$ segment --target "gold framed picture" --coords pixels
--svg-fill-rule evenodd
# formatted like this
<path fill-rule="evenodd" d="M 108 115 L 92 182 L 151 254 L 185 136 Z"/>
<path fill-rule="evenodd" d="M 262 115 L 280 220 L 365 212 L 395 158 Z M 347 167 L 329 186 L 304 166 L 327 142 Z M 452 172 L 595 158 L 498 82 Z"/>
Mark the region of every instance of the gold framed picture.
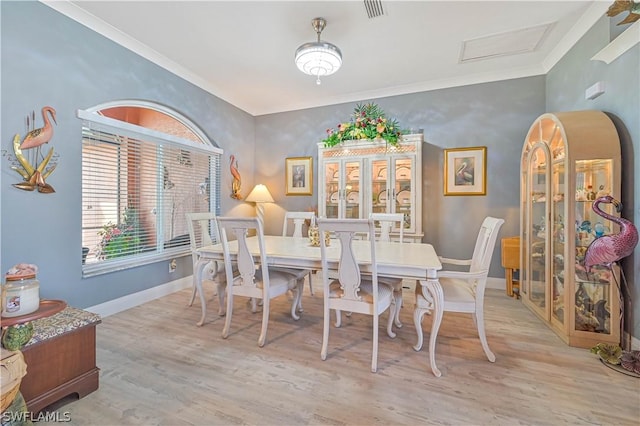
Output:
<path fill-rule="evenodd" d="M 313 185 L 313 157 L 291 157 L 285 159 L 285 181 L 286 195 L 312 195 Z"/>
<path fill-rule="evenodd" d="M 487 147 L 471 147 L 467 148 L 444 149 L 444 195 L 486 195 L 486 157 Z"/>

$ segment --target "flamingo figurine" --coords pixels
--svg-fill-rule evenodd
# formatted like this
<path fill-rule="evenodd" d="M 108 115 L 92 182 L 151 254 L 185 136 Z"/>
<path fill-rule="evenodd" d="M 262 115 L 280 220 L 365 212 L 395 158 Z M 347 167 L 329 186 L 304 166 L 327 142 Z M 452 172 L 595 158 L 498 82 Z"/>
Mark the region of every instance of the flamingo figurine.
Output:
<path fill-rule="evenodd" d="M 232 189 L 231 198 L 236 199 L 241 199 L 242 197 L 240 194 L 241 182 L 241 178 L 240 174 L 238 170 L 238 164 L 236 159 L 234 155 L 230 155 L 230 171 L 233 177 Z"/>
<path fill-rule="evenodd" d="M 42 108 L 42 114 L 44 122 L 44 127 L 32 130 L 26 135 L 20 146 L 21 149 L 27 149 L 37 147 L 46 143 L 49 142 L 53 135 L 53 127 L 49 119 L 48 114 L 50 114 L 53 122 L 57 124 L 56 117 L 56 112 L 54 108 L 50 106 L 46 106 Z"/>
<path fill-rule="evenodd" d="M 633 223 L 626 219 L 614 216 L 606 213 L 598 206 L 603 203 L 612 204 L 615 206 L 618 213 L 622 210 L 622 203 L 614 199 L 610 194 L 596 199 L 593 204 L 593 211 L 600 216 L 617 224 L 620 226 L 620 233 L 612 235 L 608 235 L 597 238 L 588 246 L 584 258 L 584 265 L 587 272 L 590 272 L 591 268 L 596 265 L 601 265 L 611 268 L 612 264 L 630 255 L 633 251 L 638 243 L 639 238 L 637 230 Z"/>
<path fill-rule="evenodd" d="M 598 197 L 593 203 L 592 209 L 598 215 L 619 225 L 621 231 L 617 234 L 602 236 L 593 240 L 586 250 L 584 258 L 584 268 L 589 275 L 593 266 L 601 265 L 611 270 L 614 263 L 630 255 L 633 251 L 638 243 L 639 237 L 638 232 L 633 223 L 626 219 L 608 214 L 598 206 L 603 203 L 614 205 L 618 213 L 622 211 L 622 203 L 615 199 L 609 195 Z M 622 291 L 620 291 L 620 324 L 622 348 L 629 345 L 624 343 L 624 299 Z M 628 287 L 624 274 L 622 273 L 622 281 L 630 303 L 631 294 Z M 621 289 L 614 274 L 614 278 L 619 289 Z"/>

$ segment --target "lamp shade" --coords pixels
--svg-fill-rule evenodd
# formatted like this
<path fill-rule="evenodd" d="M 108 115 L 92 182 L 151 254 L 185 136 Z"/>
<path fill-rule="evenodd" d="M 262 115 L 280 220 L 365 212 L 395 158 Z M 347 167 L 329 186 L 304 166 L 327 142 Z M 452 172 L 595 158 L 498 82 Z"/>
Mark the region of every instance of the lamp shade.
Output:
<path fill-rule="evenodd" d="M 245 201 L 249 202 L 262 203 L 273 203 L 274 200 L 270 193 L 265 185 L 261 184 L 257 184 L 245 199 Z"/>

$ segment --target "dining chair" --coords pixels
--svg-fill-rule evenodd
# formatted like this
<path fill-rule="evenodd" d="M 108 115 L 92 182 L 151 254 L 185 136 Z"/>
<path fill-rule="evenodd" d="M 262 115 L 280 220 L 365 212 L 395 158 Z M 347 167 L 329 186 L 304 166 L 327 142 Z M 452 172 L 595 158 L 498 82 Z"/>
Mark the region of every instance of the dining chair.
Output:
<path fill-rule="evenodd" d="M 442 288 L 444 297 L 443 312 L 459 312 L 472 314 L 484 352 L 490 362 L 495 362 L 495 356 L 490 349 L 487 342 L 484 325 L 484 295 L 489 268 L 499 230 L 505 220 L 498 218 L 486 217 L 481 226 L 476 241 L 472 257 L 468 260 L 462 260 L 440 257 L 441 263 L 468 267 L 468 271 L 451 271 L 443 270 L 438 272 L 438 278 Z M 414 313 L 414 321 L 419 340 L 414 348 L 417 352 L 421 349 L 423 341 L 421 322 L 425 313 L 430 313 L 433 307 L 431 297 L 421 285 L 416 285 L 416 305 Z"/>
<path fill-rule="evenodd" d="M 286 293 L 291 290 L 294 294 L 291 310 L 291 315 L 295 321 L 300 318 L 296 312 L 304 281 L 289 273 L 269 267 L 266 256 L 262 225 L 257 218 L 218 217 L 217 221 L 221 238 L 227 281 L 227 312 L 222 337 L 226 339 L 229 334 L 233 311 L 234 295 L 250 298 L 252 312 L 256 313 L 258 300 L 262 300 L 262 325 L 258 343 L 260 347 L 265 346 L 270 308 L 270 300 Z M 248 246 L 247 236 L 249 231 L 255 231 L 259 250 L 259 263 L 256 264 Z M 237 262 L 238 275 L 234 277 L 231 267 L 232 260 L 229 245 L 230 237 L 234 237 L 237 241 L 238 246 L 236 262 Z"/>
<path fill-rule="evenodd" d="M 330 231 L 333 235 L 332 244 L 338 246 L 339 250 L 337 269 L 337 279 L 332 279 L 329 275 L 328 247 L 324 238 L 320 239 L 323 284 L 324 314 L 323 339 L 321 353 L 321 359 L 326 360 L 328 349 L 328 343 L 330 324 L 330 313 L 331 309 L 369 315 L 373 316 L 373 339 L 371 371 L 377 372 L 378 336 L 379 316 L 389 309 L 389 318 L 387 322 L 387 333 L 392 339 L 395 335 L 392 329 L 394 315 L 393 290 L 390 286 L 380 283 L 378 277 L 374 237 L 369 239 L 369 253 L 371 264 L 371 274 L 362 274 L 354 252 L 352 243 L 357 233 L 365 233 L 369 236 L 374 234 L 374 227 L 373 220 L 361 219 L 321 219 L 317 221 L 320 235 Z M 336 326 L 341 327 L 341 318 L 338 314 Z"/>
<path fill-rule="evenodd" d="M 197 213 L 186 213 L 187 223 L 193 266 L 193 287 L 189 306 L 192 306 L 197 293 L 196 276 L 195 270 L 198 259 L 197 250 L 204 246 L 210 245 L 218 242 L 216 219 L 216 215 L 211 212 L 201 212 Z M 216 285 L 216 290 L 219 300 L 219 315 L 224 315 L 225 310 L 224 299 L 225 295 L 226 277 L 224 270 L 224 263 L 221 262 L 211 261 L 205 267 L 203 274 L 207 276 L 207 281 L 213 281 Z"/>
<path fill-rule="evenodd" d="M 370 213 L 370 219 L 374 220 L 374 226 L 377 221 L 380 228 L 380 232 L 376 240 L 380 241 L 391 242 L 391 233 L 396 225 L 399 230 L 399 243 L 404 243 L 404 235 L 403 231 L 404 227 L 404 213 Z M 394 322 L 397 328 L 401 328 L 402 324 L 400 320 L 400 310 L 403 304 L 403 288 L 402 290 L 403 281 L 401 278 L 387 277 L 379 277 L 379 281 L 391 286 L 394 291 L 394 300 L 396 305 L 395 310 L 395 318 Z"/>
<path fill-rule="evenodd" d="M 303 229 L 304 221 L 307 220 L 312 221 L 315 217 L 315 212 L 291 211 L 286 211 L 284 218 L 282 236 L 288 236 L 288 226 L 289 222 L 292 222 L 294 228 L 291 237 L 305 237 L 303 234 Z M 312 296 L 314 295 L 312 281 L 313 270 L 309 269 L 281 268 L 277 268 L 287 272 L 296 274 L 297 278 L 303 278 L 308 277 L 310 293 Z M 298 310 L 302 312 L 302 297 L 300 297 Z"/>

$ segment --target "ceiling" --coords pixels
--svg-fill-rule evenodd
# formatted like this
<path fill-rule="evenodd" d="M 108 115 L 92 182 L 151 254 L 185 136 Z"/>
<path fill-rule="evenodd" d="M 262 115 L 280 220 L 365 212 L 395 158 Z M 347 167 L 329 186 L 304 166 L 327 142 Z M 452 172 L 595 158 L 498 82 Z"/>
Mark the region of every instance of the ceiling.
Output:
<path fill-rule="evenodd" d="M 352 102 L 468 84 L 545 74 L 588 29 L 602 16 L 613 1 L 393 1 L 382 1 L 383 15 L 369 19 L 363 0 L 357 1 L 101 1 L 44 2 L 49 6 L 101 33 L 252 115 L 259 115 L 346 102 Z M 321 16 L 328 21 L 320 39 L 336 44 L 343 53 L 343 66 L 336 74 L 322 78 L 322 85 L 316 85 L 315 77 L 302 74 L 294 64 L 294 52 L 299 45 L 317 39 L 310 20 Z M 484 59 L 461 61 L 464 42 L 476 39 L 467 54 L 491 55 Z M 523 53 L 500 55 L 506 51 L 528 49 Z M 484 38 L 497 35 L 499 40 Z"/>

